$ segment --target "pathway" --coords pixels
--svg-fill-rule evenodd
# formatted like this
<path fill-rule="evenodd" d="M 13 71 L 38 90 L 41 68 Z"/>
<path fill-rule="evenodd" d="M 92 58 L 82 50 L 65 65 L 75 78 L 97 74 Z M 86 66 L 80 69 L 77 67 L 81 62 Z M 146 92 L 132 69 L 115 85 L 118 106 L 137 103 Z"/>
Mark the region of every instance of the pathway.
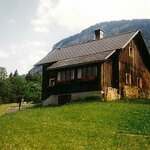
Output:
<path fill-rule="evenodd" d="M 15 112 L 19 110 L 19 104 L 14 104 L 8 108 L 5 113 L 10 113 Z M 33 107 L 36 105 L 34 104 L 22 104 L 20 108 L 20 110 Z"/>

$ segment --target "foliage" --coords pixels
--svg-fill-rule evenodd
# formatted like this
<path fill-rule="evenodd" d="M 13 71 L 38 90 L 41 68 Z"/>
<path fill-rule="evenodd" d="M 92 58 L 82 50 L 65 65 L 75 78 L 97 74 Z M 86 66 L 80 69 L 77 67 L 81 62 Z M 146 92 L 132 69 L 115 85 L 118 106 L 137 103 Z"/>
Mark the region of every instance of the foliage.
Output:
<path fill-rule="evenodd" d="M 30 81 L 27 85 L 24 97 L 25 101 L 34 101 L 32 102 L 36 103 L 41 101 L 41 85 L 37 83 L 31 82 Z"/>
<path fill-rule="evenodd" d="M 7 76 L 7 72 L 5 67 L 0 67 L 0 80 L 2 80 L 6 78 Z"/>
<path fill-rule="evenodd" d="M 84 103 L 91 102 L 102 101 L 101 97 L 100 96 L 95 94 L 95 95 L 88 96 L 84 98 L 79 98 L 73 101 L 71 101 L 71 104 L 76 103 Z"/>
<path fill-rule="evenodd" d="M 34 103 L 36 102 L 40 102 L 41 100 L 41 83 L 42 85 L 41 80 L 41 75 L 38 73 L 30 74 L 30 71 L 26 76 L 25 78 L 28 84 L 27 85 L 27 89 L 25 95 L 26 102 L 27 101 L 33 101 Z"/>
<path fill-rule="evenodd" d="M 26 81 L 21 77 L 16 75 L 12 78 L 10 78 L 10 83 L 11 85 L 10 90 L 11 90 L 9 98 L 10 98 L 11 102 L 19 102 L 24 96 L 24 94 L 26 90 Z"/>
<path fill-rule="evenodd" d="M 14 74 L 11 73 L 8 78 L 0 79 L 0 100 L 3 102 L 20 102 L 23 98 L 26 101 L 33 101 L 34 103 L 38 102 L 39 103 L 41 99 L 41 75 L 39 74 L 34 74 L 25 76 L 27 77 L 19 76 L 17 69 Z"/>
<path fill-rule="evenodd" d="M 13 77 L 14 76 L 15 77 L 19 76 L 18 71 L 19 70 L 15 70 Z"/>
<path fill-rule="evenodd" d="M 77 150 L 75 149 L 109 149 L 114 150 L 119 149 L 123 150 L 132 149 L 134 150 L 149 149 L 150 145 L 150 107 L 149 103 L 144 103 L 141 101 L 136 102 L 124 101 L 120 102 L 107 102 L 77 103 L 73 104 L 54 107 L 43 107 L 28 109 L 8 115 L 0 117 L 0 124 L 1 122 L 0 131 L 0 144 L 2 149 L 7 149 L 11 150 L 16 149 L 69 149 Z"/>
<path fill-rule="evenodd" d="M 10 84 L 8 79 L 1 80 L 0 78 L 0 98 L 1 96 L 0 101 L 7 102 L 8 102 L 8 101 L 7 97 L 8 99 L 10 92 Z"/>
<path fill-rule="evenodd" d="M 38 73 L 30 74 L 30 72 L 26 75 L 25 79 L 26 77 L 26 81 L 31 82 L 40 83 L 41 85 L 41 75 Z"/>

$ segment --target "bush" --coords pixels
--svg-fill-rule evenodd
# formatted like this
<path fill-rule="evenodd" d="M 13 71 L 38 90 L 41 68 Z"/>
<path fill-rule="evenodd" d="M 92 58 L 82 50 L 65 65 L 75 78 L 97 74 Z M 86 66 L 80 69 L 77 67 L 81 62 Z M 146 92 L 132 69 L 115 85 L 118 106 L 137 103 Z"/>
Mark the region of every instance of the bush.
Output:
<path fill-rule="evenodd" d="M 101 97 L 97 95 L 90 95 L 92 96 L 88 96 L 84 98 L 79 98 L 75 100 L 71 101 L 71 103 L 82 103 L 89 102 L 102 101 Z"/>

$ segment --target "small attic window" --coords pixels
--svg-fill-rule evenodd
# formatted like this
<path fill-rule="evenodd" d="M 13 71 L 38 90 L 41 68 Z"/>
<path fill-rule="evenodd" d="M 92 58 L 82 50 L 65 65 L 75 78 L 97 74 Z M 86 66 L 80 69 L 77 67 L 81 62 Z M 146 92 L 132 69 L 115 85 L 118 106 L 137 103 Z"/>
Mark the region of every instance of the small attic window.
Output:
<path fill-rule="evenodd" d="M 134 46 L 133 41 L 131 41 L 129 47 L 129 56 L 132 57 L 134 52 Z"/>
<path fill-rule="evenodd" d="M 133 50 L 134 50 L 132 46 L 129 46 L 129 56 L 132 57 L 133 55 Z"/>

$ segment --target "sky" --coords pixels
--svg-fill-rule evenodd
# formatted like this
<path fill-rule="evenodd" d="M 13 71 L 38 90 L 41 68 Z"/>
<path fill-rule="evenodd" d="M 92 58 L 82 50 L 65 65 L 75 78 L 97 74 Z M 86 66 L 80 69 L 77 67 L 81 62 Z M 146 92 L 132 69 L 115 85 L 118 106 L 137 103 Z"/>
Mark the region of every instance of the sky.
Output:
<path fill-rule="evenodd" d="M 117 20 L 128 19 L 150 19 L 150 0 L 0 0 L 0 67 L 6 67 L 8 74 L 9 74 L 17 69 L 20 74 L 25 74 L 41 59 L 49 52 L 52 50 L 53 45 L 62 39 L 80 32 L 84 29 L 90 26 L 100 22 Z"/>

